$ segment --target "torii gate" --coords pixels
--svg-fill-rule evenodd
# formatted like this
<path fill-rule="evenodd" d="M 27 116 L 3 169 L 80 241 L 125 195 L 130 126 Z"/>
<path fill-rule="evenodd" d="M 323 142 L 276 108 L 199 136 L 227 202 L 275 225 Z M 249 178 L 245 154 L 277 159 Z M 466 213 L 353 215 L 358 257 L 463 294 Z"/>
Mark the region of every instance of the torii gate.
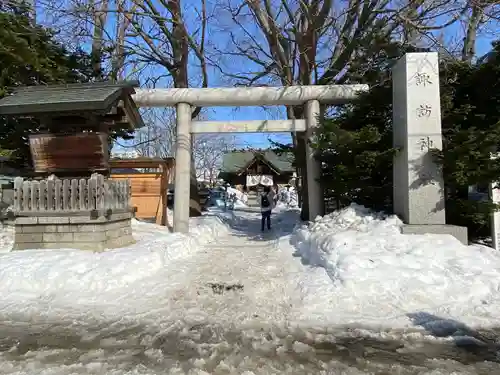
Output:
<path fill-rule="evenodd" d="M 139 107 L 175 107 L 177 132 L 173 231 L 187 233 L 189 229 L 189 202 L 191 151 L 190 133 L 244 132 L 305 132 L 309 138 L 317 127 L 320 104 L 343 104 L 355 100 L 360 93 L 368 90 L 368 85 L 335 85 L 331 86 L 301 86 L 279 87 L 152 89 L 137 89 L 133 99 Z M 400 149 L 395 159 L 393 170 L 394 176 L 394 209 L 407 225 L 402 230 L 406 233 L 445 233 L 452 234 L 463 242 L 467 242 L 466 228 L 445 226 L 444 186 L 442 173 L 428 153 L 431 148 L 442 149 L 438 54 L 434 53 L 407 53 L 393 68 L 393 109 L 394 145 Z M 192 107 L 235 106 L 258 106 L 262 105 L 305 105 L 305 120 L 227 121 L 223 122 L 203 121 L 191 121 Z M 306 162 L 309 211 L 312 219 L 323 213 L 323 196 L 318 180 L 320 176 L 320 164 L 314 159 L 313 150 L 308 146 L 306 150 Z"/>
<path fill-rule="evenodd" d="M 320 103 L 331 104 L 343 104 L 354 100 L 360 92 L 369 90 L 367 85 L 337 85 L 335 86 L 301 86 L 279 87 L 225 88 L 150 89 L 137 89 L 133 99 L 138 106 L 147 107 L 163 107 L 170 106 L 176 108 L 176 123 L 177 129 L 176 150 L 174 215 L 173 222 L 174 231 L 184 233 L 188 232 L 191 153 L 191 133 L 268 132 L 305 132 L 309 137 L 318 125 L 318 119 L 320 108 Z M 305 119 L 299 120 L 226 121 L 222 122 L 210 121 L 191 121 L 192 107 L 287 105 L 305 105 Z M 306 152 L 306 162 L 309 210 L 311 219 L 322 214 L 324 203 L 319 181 L 320 173 L 320 165 L 314 158 L 312 149 L 308 146 Z"/>

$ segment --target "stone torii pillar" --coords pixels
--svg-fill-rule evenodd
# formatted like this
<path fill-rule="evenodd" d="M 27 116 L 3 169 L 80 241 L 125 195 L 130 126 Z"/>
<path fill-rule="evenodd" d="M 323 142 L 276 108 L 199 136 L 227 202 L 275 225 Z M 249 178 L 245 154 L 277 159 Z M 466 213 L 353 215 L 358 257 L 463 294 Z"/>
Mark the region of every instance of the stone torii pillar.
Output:
<path fill-rule="evenodd" d="M 395 157 L 393 173 L 393 189 L 394 211 L 407 225 L 403 227 L 403 233 L 437 233 L 450 234 L 467 244 L 467 228 L 446 225 L 444 185 L 442 171 L 434 161 L 431 152 L 432 148 L 442 150 L 441 116 L 438 53 L 430 53 L 409 53 L 399 60 L 393 69 L 393 145 L 400 150 Z"/>
<path fill-rule="evenodd" d="M 174 232 L 189 233 L 190 186 L 191 170 L 191 105 L 186 103 L 178 103 L 176 106 L 176 137 L 175 160 L 174 200 L 173 225 Z"/>
<path fill-rule="evenodd" d="M 318 216 L 322 216 L 324 213 L 324 202 L 322 185 L 319 180 L 321 177 L 321 163 L 315 159 L 315 153 L 309 144 L 309 141 L 319 126 L 320 104 L 317 100 L 307 101 L 305 106 L 306 120 L 306 156 L 306 172 L 308 192 L 308 198 L 309 220 L 312 221 Z"/>

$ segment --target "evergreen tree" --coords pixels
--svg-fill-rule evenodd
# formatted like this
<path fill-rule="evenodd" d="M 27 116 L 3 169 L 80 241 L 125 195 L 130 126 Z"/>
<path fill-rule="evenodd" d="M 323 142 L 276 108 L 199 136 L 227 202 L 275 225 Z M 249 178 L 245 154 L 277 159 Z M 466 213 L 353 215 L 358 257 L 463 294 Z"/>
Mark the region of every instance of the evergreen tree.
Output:
<path fill-rule="evenodd" d="M 27 8 L 13 3 L 0 3 L 0 61 L 2 62 L 0 72 L 0 98 L 7 94 L 9 90 L 17 86 L 30 85 L 88 82 L 92 80 L 92 69 L 90 56 L 81 50 L 70 52 L 55 41 L 53 33 L 45 28 L 32 24 Z M 4 153 L 10 151 L 11 161 L 18 167 L 31 165 L 31 160 L 28 142 L 28 135 L 37 131 L 39 126 L 36 121 L 28 119 L 14 119 L 0 116 L 0 148 Z M 128 137 L 132 135 L 126 131 L 119 130 L 111 136 L 116 137 L 121 136 Z"/>
<path fill-rule="evenodd" d="M 333 199 L 338 207 L 355 202 L 377 210 L 392 212 L 392 160 L 396 151 L 392 146 L 392 101 L 391 66 L 407 52 L 416 52 L 410 47 L 392 42 L 386 38 L 374 36 L 374 43 L 366 46 L 360 52 L 359 56 L 353 63 L 344 78 L 345 83 L 369 83 L 370 91 L 361 95 L 356 102 L 337 107 L 330 118 L 323 122 L 321 131 L 318 135 L 315 146 L 323 166 L 322 179 L 326 199 Z"/>
<path fill-rule="evenodd" d="M 436 156 L 442 165 L 446 190 L 447 221 L 451 224 L 467 226 L 471 235 L 481 237 L 489 235 L 490 214 L 497 207 L 488 201 L 473 201 L 468 199 L 468 186 L 473 185 L 487 187 L 489 183 L 500 180 L 500 159 L 492 160 L 491 155 L 499 151 L 500 139 L 500 67 L 500 43 L 494 43 L 494 52 L 488 60 L 473 67 L 465 63 L 441 64 L 441 91 L 443 139 L 443 152 L 435 152 Z"/>
<path fill-rule="evenodd" d="M 487 235 L 490 214 L 495 207 L 489 202 L 468 201 L 468 186 L 473 185 L 486 185 L 491 181 L 500 180 L 500 160 L 490 159 L 491 152 L 497 151 L 500 142 L 500 65 L 499 54 L 495 52 L 489 60 L 476 66 L 454 61 L 442 61 L 440 67 L 443 140 L 443 152 L 433 151 L 434 157 L 442 165 L 445 181 L 447 217 L 447 223 L 468 226 L 471 237 Z M 360 61 L 348 74 L 347 81 L 356 82 L 362 77 L 364 83 L 370 84 L 371 90 L 354 103 L 340 108 L 324 123 L 316 144 L 320 159 L 324 164 L 323 177 L 328 194 L 334 197 L 340 206 L 355 202 L 380 210 L 392 212 L 392 176 L 393 156 L 396 151 L 392 146 L 392 100 L 391 63 L 406 51 L 398 45 L 386 44 L 381 50 L 379 56 L 385 57 L 385 61 L 376 57 Z M 495 44 L 495 50 L 500 52 L 500 44 Z"/>

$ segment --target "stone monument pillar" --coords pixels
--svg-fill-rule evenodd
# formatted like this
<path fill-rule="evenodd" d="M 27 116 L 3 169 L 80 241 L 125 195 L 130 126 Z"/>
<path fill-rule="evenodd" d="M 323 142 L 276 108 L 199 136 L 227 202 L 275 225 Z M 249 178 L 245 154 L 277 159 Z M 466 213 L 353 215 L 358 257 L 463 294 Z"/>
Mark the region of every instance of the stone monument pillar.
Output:
<path fill-rule="evenodd" d="M 466 228 L 446 226 L 443 174 L 439 167 L 434 161 L 431 153 L 431 149 L 442 149 L 441 119 L 438 54 L 432 51 L 431 53 L 408 53 L 393 67 L 393 145 L 401 150 L 395 155 L 393 176 L 394 180 L 393 194 L 394 200 L 394 211 L 408 225 L 403 228 L 403 233 L 448 233 L 453 235 L 463 242 L 467 240 Z M 462 233 L 465 228 L 465 239 Z"/>

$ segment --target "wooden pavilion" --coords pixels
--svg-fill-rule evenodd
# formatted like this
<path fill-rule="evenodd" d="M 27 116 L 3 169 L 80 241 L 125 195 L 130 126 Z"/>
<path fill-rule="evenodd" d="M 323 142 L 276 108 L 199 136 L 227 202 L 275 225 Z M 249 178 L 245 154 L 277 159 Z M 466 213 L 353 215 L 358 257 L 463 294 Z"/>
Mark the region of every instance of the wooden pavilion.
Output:
<path fill-rule="evenodd" d="M 34 171 L 37 176 L 42 177 L 54 174 L 60 177 L 87 177 L 94 173 L 109 174 L 109 136 L 111 132 L 136 129 L 145 126 L 131 96 L 135 93 L 134 88 L 138 86 L 138 81 L 113 83 L 109 82 L 68 84 L 68 85 L 32 86 L 14 88 L 13 92 L 0 100 L 0 115 L 22 118 L 30 118 L 36 120 L 37 128 L 29 137 L 29 144 L 32 156 Z"/>
<path fill-rule="evenodd" d="M 23 118 L 32 124 L 33 133 L 28 136 L 33 165 L 35 180 L 25 180 L 20 177 L 14 180 L 14 206 L 15 249 L 74 248 L 101 251 L 108 248 L 125 246 L 135 242 L 132 234 L 131 219 L 133 215 L 129 180 L 118 181 L 107 178 L 110 170 L 109 157 L 110 134 L 132 131 L 144 125 L 132 98 L 138 82 L 122 82 L 118 83 L 103 82 L 79 84 L 19 87 L 10 94 L 0 100 L 0 116 Z"/>

